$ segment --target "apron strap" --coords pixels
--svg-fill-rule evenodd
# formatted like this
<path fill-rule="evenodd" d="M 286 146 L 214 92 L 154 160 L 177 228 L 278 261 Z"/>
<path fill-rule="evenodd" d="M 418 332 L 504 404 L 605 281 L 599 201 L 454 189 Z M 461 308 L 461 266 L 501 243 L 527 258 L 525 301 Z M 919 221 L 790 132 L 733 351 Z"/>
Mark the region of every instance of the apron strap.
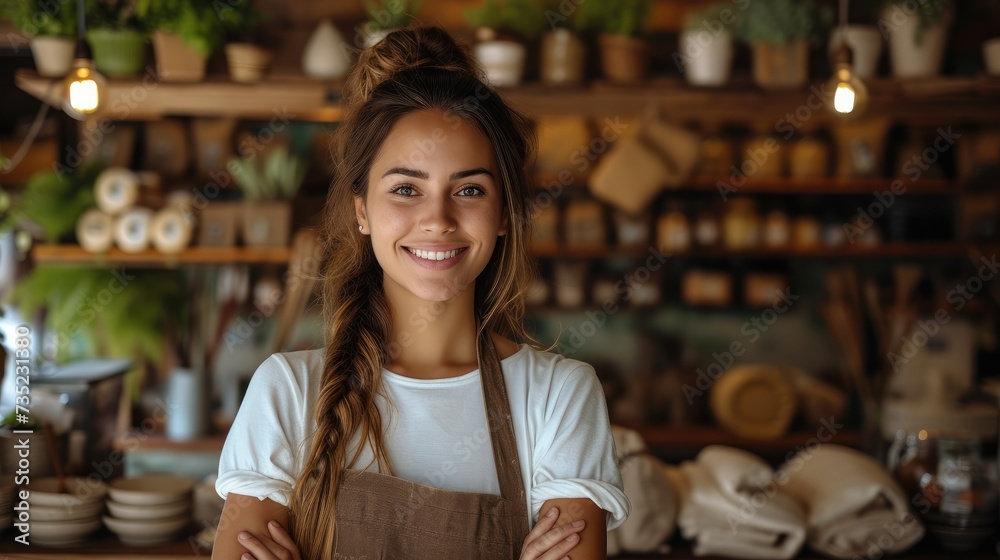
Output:
<path fill-rule="evenodd" d="M 526 504 L 526 499 L 510 409 L 501 363 L 491 336 L 485 329 L 481 329 L 478 339 L 477 351 L 481 372 L 481 379 L 495 464 L 502 497 L 506 499 L 517 500 L 522 504 Z"/>

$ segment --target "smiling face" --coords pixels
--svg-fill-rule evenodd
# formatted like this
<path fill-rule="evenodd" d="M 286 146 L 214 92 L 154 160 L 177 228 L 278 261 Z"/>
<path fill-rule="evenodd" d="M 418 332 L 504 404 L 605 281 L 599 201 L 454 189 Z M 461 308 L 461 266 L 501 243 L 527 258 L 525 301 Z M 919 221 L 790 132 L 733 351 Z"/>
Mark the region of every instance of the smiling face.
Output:
<path fill-rule="evenodd" d="M 384 287 L 391 292 L 397 286 L 426 301 L 447 301 L 474 283 L 489 261 L 499 236 L 506 233 L 506 221 L 501 219 L 503 195 L 491 146 L 473 125 L 464 120 L 437 110 L 420 110 L 409 113 L 398 120 L 384 141 L 369 170 L 366 200 L 355 197 L 356 215 L 364 234 L 370 235 L 374 253 L 384 272 Z"/>

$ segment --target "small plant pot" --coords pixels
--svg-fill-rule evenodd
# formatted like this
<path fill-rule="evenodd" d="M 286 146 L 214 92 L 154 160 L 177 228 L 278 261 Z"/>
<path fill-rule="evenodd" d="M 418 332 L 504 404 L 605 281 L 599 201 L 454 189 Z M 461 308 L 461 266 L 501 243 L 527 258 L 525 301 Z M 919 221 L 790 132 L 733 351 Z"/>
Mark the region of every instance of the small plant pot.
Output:
<path fill-rule="evenodd" d="M 758 43 L 753 44 L 753 73 L 755 83 L 762 88 L 772 90 L 799 89 L 808 84 L 808 45 L 804 40 L 788 44 Z"/>
<path fill-rule="evenodd" d="M 95 68 L 99 72 L 110 77 L 121 77 L 138 75 L 143 70 L 146 62 L 146 38 L 139 32 L 132 30 L 120 30 L 101 28 L 97 28 L 87 32 L 87 40 L 91 47 Z"/>
<path fill-rule="evenodd" d="M 225 46 L 225 51 L 230 74 L 233 81 L 244 83 L 256 83 L 262 79 L 272 58 L 271 52 L 252 43 L 230 43 Z"/>
<path fill-rule="evenodd" d="M 637 84 L 645 81 L 648 73 L 650 46 L 647 40 L 621 35 L 600 35 L 599 40 L 602 69 L 605 77 L 612 82 L 624 84 Z"/>
<path fill-rule="evenodd" d="M 290 235 L 291 215 L 292 208 L 290 201 L 274 201 L 245 202 L 243 210 L 242 232 L 244 245 L 254 247 L 287 247 Z"/>
<path fill-rule="evenodd" d="M 198 220 L 199 237 L 197 242 L 200 246 L 223 247 L 230 247 L 235 246 L 238 231 L 242 224 L 243 207 L 242 203 L 219 201 L 209 201 L 201 211 Z"/>
<path fill-rule="evenodd" d="M 526 51 L 524 44 L 512 41 L 497 40 L 481 42 L 475 45 L 474 54 L 485 70 L 489 81 L 495 87 L 507 87 L 519 85 L 523 76 Z"/>
<path fill-rule="evenodd" d="M 30 46 L 38 74 L 43 77 L 52 78 L 62 78 L 68 74 L 72 66 L 75 48 L 75 41 L 71 38 L 47 36 L 40 36 L 30 39 Z"/>
<path fill-rule="evenodd" d="M 578 86 L 583 83 L 585 60 L 585 49 L 584 44 L 580 37 L 566 29 L 561 28 L 545 34 L 542 39 L 541 46 L 541 82 L 552 85 L 567 85 Z"/>
<path fill-rule="evenodd" d="M 920 32 L 920 16 L 908 13 L 900 6 L 891 6 L 882 12 L 882 21 L 887 22 L 889 50 L 893 76 L 897 78 L 920 78 L 933 77 L 939 74 L 944 57 L 948 31 L 953 17 L 950 11 L 944 13 L 940 22 Z"/>
<path fill-rule="evenodd" d="M 730 33 L 726 32 L 715 34 L 703 29 L 699 29 L 691 31 L 683 31 L 680 37 L 681 51 L 679 55 L 683 63 L 682 69 L 688 82 L 694 86 L 715 87 L 725 85 L 730 80 L 733 54 L 732 37 Z"/>
<path fill-rule="evenodd" d="M 153 43 L 157 74 L 161 80 L 172 82 L 197 82 L 204 80 L 207 57 L 201 54 L 186 44 L 179 35 L 161 30 L 157 30 L 153 35 Z"/>
<path fill-rule="evenodd" d="M 364 36 L 364 40 L 363 45 L 365 49 L 372 47 L 386 37 L 391 32 L 395 29 L 377 29 Z"/>

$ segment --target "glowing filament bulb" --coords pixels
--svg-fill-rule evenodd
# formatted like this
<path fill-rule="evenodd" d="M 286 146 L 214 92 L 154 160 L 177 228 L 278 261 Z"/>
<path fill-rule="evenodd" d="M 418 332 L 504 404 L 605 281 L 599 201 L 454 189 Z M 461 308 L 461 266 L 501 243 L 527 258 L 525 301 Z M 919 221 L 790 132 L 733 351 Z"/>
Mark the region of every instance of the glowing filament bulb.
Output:
<path fill-rule="evenodd" d="M 97 109 L 99 102 L 98 84 L 93 80 L 89 78 L 72 82 L 69 89 L 70 105 L 76 111 L 84 114 L 93 113 Z"/>
<path fill-rule="evenodd" d="M 856 97 L 856 93 L 853 87 L 848 82 L 840 82 L 837 85 L 834 97 L 834 107 L 837 112 L 843 114 L 847 114 L 853 112 L 855 108 Z"/>

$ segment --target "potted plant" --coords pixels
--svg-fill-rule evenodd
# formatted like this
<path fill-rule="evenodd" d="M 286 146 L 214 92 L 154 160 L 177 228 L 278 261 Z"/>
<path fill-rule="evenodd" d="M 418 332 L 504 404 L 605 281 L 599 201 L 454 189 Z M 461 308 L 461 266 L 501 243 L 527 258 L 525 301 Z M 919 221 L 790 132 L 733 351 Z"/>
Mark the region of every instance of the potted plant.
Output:
<path fill-rule="evenodd" d="M 362 35 L 360 43 L 367 49 L 378 42 L 393 30 L 407 27 L 414 19 L 422 7 L 423 0 L 365 0 L 365 9 L 369 18 L 359 31 Z"/>
<path fill-rule="evenodd" d="M 954 0 L 921 0 L 921 2 L 904 2 L 900 0 L 886 0 L 878 24 L 884 38 L 888 41 L 893 75 L 900 78 L 930 77 L 938 74 L 943 61 L 948 29 L 954 17 Z"/>
<path fill-rule="evenodd" d="M 582 28 L 596 30 L 599 34 L 598 40 L 602 70 L 606 78 L 613 82 L 629 84 L 639 83 L 645 80 L 648 74 L 650 43 L 639 35 L 648 19 L 650 8 L 650 0 L 588 0 L 579 7 Z"/>
<path fill-rule="evenodd" d="M 252 0 L 238 0 L 236 5 L 225 5 L 220 7 L 219 16 L 226 35 L 225 53 L 231 77 L 235 81 L 245 83 L 253 83 L 261 80 L 272 57 L 271 52 L 259 45 L 255 39 L 258 27 L 267 17 L 265 13 L 252 7 Z"/>
<path fill-rule="evenodd" d="M 740 13 L 732 3 L 712 5 L 706 9 L 689 13 L 685 18 L 684 27 L 679 40 L 679 49 L 675 56 L 675 62 L 690 84 L 698 86 L 723 86 L 730 80 L 733 54 L 732 29 Z"/>
<path fill-rule="evenodd" d="M 756 0 L 747 5 L 736 27 L 738 37 L 751 44 L 753 51 L 753 73 L 755 82 L 761 87 L 767 89 L 793 89 L 805 86 L 808 81 L 808 70 L 809 42 L 817 39 L 821 29 L 828 25 L 832 15 L 829 9 L 819 6 L 812 0 Z"/>
<path fill-rule="evenodd" d="M 158 76 L 164 81 L 185 82 L 196 82 L 204 79 L 207 58 L 222 39 L 223 31 L 222 21 L 216 11 L 216 3 L 199 0 L 155 0 L 150 5 L 148 18 L 152 36 Z"/>
<path fill-rule="evenodd" d="M 586 58 L 586 48 L 580 32 L 584 30 L 577 9 L 570 13 L 566 13 L 565 3 L 551 0 L 546 7 L 546 18 L 551 28 L 542 35 L 541 44 L 541 57 L 540 77 L 542 82 L 551 85 L 567 85 L 578 86 L 583 83 Z"/>
<path fill-rule="evenodd" d="M 466 20 L 477 29 L 476 35 L 479 42 L 473 47 L 474 54 L 485 70 L 490 83 L 497 87 L 515 86 L 519 84 L 523 76 L 527 49 L 525 43 L 537 37 L 542 31 L 546 22 L 544 6 L 535 0 L 485 0 L 483 6 L 465 11 Z"/>
<path fill-rule="evenodd" d="M 274 246 L 283 247 L 288 245 L 291 220 L 291 200 L 297 192 L 305 175 L 305 166 L 301 159 L 289 153 L 288 148 L 280 148 L 272 151 L 262 158 L 255 155 L 232 159 L 227 167 L 235 183 L 240 187 L 245 199 L 242 222 L 244 243 L 249 246 Z"/>
<path fill-rule="evenodd" d="M 11 225 L 16 225 L 33 233 L 37 237 L 49 243 L 58 243 L 75 231 L 77 222 L 84 212 L 95 205 L 93 184 L 104 165 L 99 162 L 92 162 L 67 173 L 51 170 L 39 172 L 31 176 L 20 193 L 12 196 L 2 192 L 3 206 L 9 206 L 9 212 L 0 225 L 0 231 Z"/>
<path fill-rule="evenodd" d="M 148 38 L 144 20 L 150 0 L 88 0 L 86 17 L 88 24 L 86 38 L 91 47 L 95 67 L 97 71 L 112 77 L 130 76 L 138 74 L 144 69 L 146 58 L 146 46 Z"/>
<path fill-rule="evenodd" d="M 9 19 L 28 37 L 36 68 L 40 76 L 54 78 L 64 77 L 70 70 L 74 57 L 76 29 L 76 19 L 75 4 L 67 2 L 56 2 L 33 0 L 6 0 L 0 11 L 0 16 Z"/>

